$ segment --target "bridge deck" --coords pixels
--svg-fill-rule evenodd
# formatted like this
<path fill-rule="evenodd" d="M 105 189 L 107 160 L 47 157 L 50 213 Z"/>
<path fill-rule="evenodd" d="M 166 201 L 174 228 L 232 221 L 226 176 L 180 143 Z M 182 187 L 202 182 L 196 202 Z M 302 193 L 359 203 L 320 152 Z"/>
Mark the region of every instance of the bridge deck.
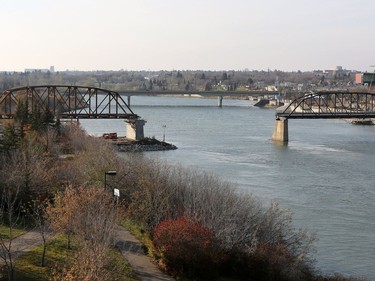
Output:
<path fill-rule="evenodd" d="M 132 91 L 130 90 L 117 92 L 122 96 L 169 96 L 178 95 L 187 96 L 191 95 L 212 96 L 254 96 L 273 95 L 277 95 L 280 93 L 277 91 L 258 91 L 254 90 L 244 91 L 192 91 L 170 90 L 163 90 L 165 91 L 155 90 L 146 91 L 136 90 Z"/>
<path fill-rule="evenodd" d="M 336 112 L 334 113 L 292 113 L 294 114 L 286 113 L 276 113 L 276 118 L 278 119 L 282 118 L 293 119 L 342 119 L 349 118 L 347 119 L 354 118 L 364 119 L 367 118 L 375 118 L 375 112 L 366 113 L 364 112 L 344 113 L 345 112 L 339 113 L 341 112 Z"/>
<path fill-rule="evenodd" d="M 138 118 L 138 115 L 134 114 L 108 114 L 104 113 L 96 114 L 90 114 L 76 113 L 78 114 L 72 113 L 60 113 L 59 116 L 59 118 L 64 119 L 129 119 L 134 119 Z"/>

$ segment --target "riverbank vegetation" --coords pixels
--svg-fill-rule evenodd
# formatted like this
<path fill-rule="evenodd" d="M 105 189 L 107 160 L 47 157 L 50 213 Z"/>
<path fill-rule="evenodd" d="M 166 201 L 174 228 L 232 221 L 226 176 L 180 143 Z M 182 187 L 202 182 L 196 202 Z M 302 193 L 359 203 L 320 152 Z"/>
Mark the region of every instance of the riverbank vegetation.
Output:
<path fill-rule="evenodd" d="M 229 70 L 225 71 L 193 70 L 151 71 L 127 71 L 123 70 L 115 71 L 59 71 L 61 72 L 40 71 L 36 70 L 31 72 L 6 72 L 0 73 L 0 92 L 25 85 L 46 85 L 50 84 L 59 85 L 77 85 L 104 88 L 115 91 L 132 90 L 153 90 L 164 91 L 162 90 L 177 91 L 181 90 L 194 91 L 210 90 L 219 91 L 228 90 L 232 91 L 263 90 L 268 86 L 277 86 L 280 90 L 289 92 L 291 90 L 302 89 L 307 90 L 316 87 L 333 87 L 342 86 L 349 87 L 354 86 L 354 73 L 350 71 L 343 71 L 335 74 L 333 71 L 326 73 L 322 71 L 299 71 L 285 72 L 278 70 L 245 70 L 239 71 Z"/>
<path fill-rule="evenodd" d="M 116 223 L 127 220 L 144 240 L 149 253 L 164 270 L 177 277 L 195 280 L 218 280 L 222 277 L 239 280 L 353 280 L 339 277 L 320 277 L 314 268 L 313 245 L 315 238 L 304 229 L 295 229 L 291 210 L 283 208 L 275 201 L 266 204 L 253 195 L 237 190 L 229 183 L 219 180 L 216 176 L 168 164 L 141 154 L 128 153 L 119 155 L 112 146 L 103 140 L 88 136 L 76 124 L 67 124 L 58 129 L 37 131 L 30 129 L 21 134 L 17 127 L 8 127 L 14 134 L 6 135 L 6 143 L 15 145 L 2 146 L 0 174 L 1 195 L 0 224 L 11 231 L 24 223 L 47 227 L 51 226 L 54 232 L 59 233 L 64 240 L 57 248 L 53 246 L 55 240 L 45 243 L 36 253 L 37 259 L 25 258 L 33 265 L 26 265 L 24 259 L 14 263 L 12 248 L 8 242 L 16 237 L 12 234 L 2 241 L 0 252 L 9 280 L 17 280 L 17 266 L 25 274 L 30 266 L 47 268 L 48 280 L 132 280 L 134 274 L 129 272 L 129 279 L 122 279 L 113 275 L 111 247 L 113 228 Z M 120 200 L 116 201 L 112 194 L 114 187 L 120 191 Z M 116 175 L 108 176 L 104 185 L 105 172 L 116 170 Z M 68 257 L 58 258 L 59 250 L 69 253 Z M 29 280 L 39 280 L 30 273 Z M 39 122 L 46 122 L 42 117 Z M 17 142 L 10 140 L 13 136 Z"/>

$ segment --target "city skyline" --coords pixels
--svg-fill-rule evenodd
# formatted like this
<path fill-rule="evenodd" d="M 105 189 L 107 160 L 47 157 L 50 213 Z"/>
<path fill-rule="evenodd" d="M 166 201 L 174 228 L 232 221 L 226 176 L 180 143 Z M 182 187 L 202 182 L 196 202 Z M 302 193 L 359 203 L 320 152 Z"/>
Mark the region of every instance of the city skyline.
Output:
<path fill-rule="evenodd" d="M 185 2 L 178 0 L 159 0 L 119 1 L 121 0 L 74 1 L 68 0 L 63 2 L 40 0 L 29 1 L 18 0 L 14 1 L 2 1 L 3 20 L 0 71 L 23 71 L 27 68 L 48 68 L 54 64 L 56 71 L 73 70 L 201 70 L 264 70 L 301 71 L 333 69 L 337 66 L 360 71 L 374 71 L 375 57 L 373 50 L 375 39 L 369 34 L 375 27 L 375 20 L 372 13 L 375 7 L 375 2 L 368 0 L 361 0 L 356 2 L 345 0 L 312 1 L 304 0 L 287 0 L 283 1 L 269 0 L 260 2 L 237 0 L 229 2 L 221 0 L 210 0 Z"/>

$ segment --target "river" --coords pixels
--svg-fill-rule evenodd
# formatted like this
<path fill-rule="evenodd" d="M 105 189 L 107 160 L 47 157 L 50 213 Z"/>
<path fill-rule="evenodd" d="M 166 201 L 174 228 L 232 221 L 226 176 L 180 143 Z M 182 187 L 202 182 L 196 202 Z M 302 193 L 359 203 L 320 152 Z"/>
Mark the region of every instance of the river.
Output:
<path fill-rule="evenodd" d="M 239 188 L 248 191 L 259 197 L 265 202 L 276 199 L 285 207 L 293 209 L 296 227 L 308 227 L 310 232 L 315 232 L 319 240 L 316 243 L 316 267 L 323 273 L 330 274 L 337 272 L 347 275 L 365 276 L 371 280 L 375 279 L 375 126 L 364 126 L 352 125 L 341 120 L 289 120 L 289 143 L 285 146 L 276 145 L 271 139 L 274 126 L 274 110 L 254 107 L 246 100 L 223 100 L 223 108 L 218 108 L 216 99 L 208 99 L 165 97 L 131 97 L 131 109 L 146 120 L 145 135 L 162 139 L 164 134 L 166 141 L 178 146 L 178 150 L 162 152 L 147 152 L 148 156 L 214 173 L 225 180 L 233 182 Z M 82 120 L 81 124 L 90 134 L 99 135 L 105 132 L 115 132 L 125 135 L 125 127 L 122 120 Z"/>

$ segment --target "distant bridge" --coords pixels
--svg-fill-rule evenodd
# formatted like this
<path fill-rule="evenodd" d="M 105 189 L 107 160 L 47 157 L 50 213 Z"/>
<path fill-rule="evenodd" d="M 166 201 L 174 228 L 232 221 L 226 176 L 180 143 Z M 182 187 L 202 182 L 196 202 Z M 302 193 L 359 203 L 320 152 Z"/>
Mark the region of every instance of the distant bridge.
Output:
<path fill-rule="evenodd" d="M 127 104 L 130 105 L 131 100 L 131 96 L 191 96 L 195 95 L 205 97 L 218 97 L 218 106 L 222 108 L 222 102 L 224 97 L 231 97 L 246 96 L 244 97 L 253 96 L 268 96 L 277 95 L 280 93 L 277 91 L 251 90 L 245 91 L 229 91 L 225 90 L 221 91 L 207 91 L 189 90 L 185 91 L 181 90 L 127 90 L 123 91 L 119 91 L 119 95 L 127 97 Z M 294 94 L 297 92 L 288 92 L 288 94 Z"/>
<path fill-rule="evenodd" d="M 375 118 L 375 93 L 363 92 L 333 91 L 323 91 L 319 92 L 306 94 L 296 98 L 287 106 L 279 107 L 276 111 L 276 117 L 275 130 L 272 137 L 274 140 L 281 141 L 288 141 L 288 119 L 337 119 L 342 118 L 353 119 L 351 118 L 364 119 Z"/>
<path fill-rule="evenodd" d="M 126 90 L 122 91 L 119 91 L 119 94 L 125 96 L 148 96 L 171 95 L 190 95 L 213 96 L 249 96 L 270 95 L 274 95 L 280 93 L 277 91 L 251 90 L 245 91 L 229 91 L 225 90 L 219 91 L 209 91 L 187 90 Z"/>

